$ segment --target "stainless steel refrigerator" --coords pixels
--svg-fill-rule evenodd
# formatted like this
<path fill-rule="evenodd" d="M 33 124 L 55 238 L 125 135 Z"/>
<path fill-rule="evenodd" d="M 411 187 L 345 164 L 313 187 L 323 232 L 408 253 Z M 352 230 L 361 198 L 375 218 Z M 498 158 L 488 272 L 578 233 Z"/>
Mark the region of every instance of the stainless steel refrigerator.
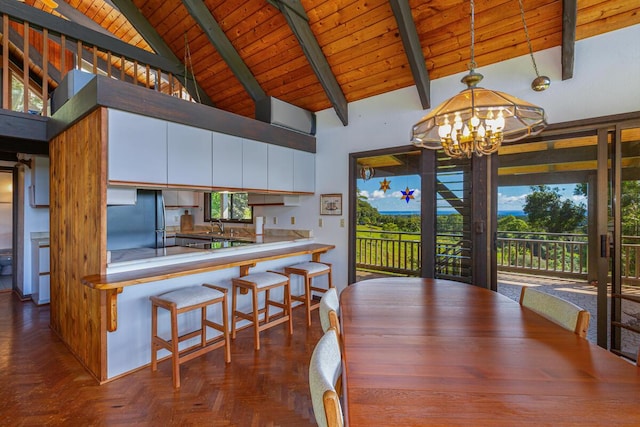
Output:
<path fill-rule="evenodd" d="M 136 205 L 116 205 L 107 207 L 107 250 L 113 250 L 139 248 L 164 248 L 166 239 L 165 222 L 165 212 L 162 191 L 158 190 L 149 190 L 137 189 Z"/>

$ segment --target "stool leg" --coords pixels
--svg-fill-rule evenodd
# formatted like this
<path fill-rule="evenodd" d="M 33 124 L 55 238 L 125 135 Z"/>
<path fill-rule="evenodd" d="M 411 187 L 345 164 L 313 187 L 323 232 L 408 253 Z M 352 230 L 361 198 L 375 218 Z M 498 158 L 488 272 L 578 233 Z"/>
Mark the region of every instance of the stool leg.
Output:
<path fill-rule="evenodd" d="M 155 343 L 155 339 L 157 335 L 157 314 L 158 306 L 152 303 L 152 320 L 151 343 L 151 368 L 154 373 L 157 369 L 157 346 Z"/>
<path fill-rule="evenodd" d="M 172 364 L 173 384 L 175 389 L 180 388 L 180 379 L 179 346 L 179 338 L 177 316 L 177 312 L 175 306 L 171 310 L 171 317 L 172 357 Z"/>
<path fill-rule="evenodd" d="M 307 322 L 308 326 L 311 326 L 311 300 L 312 296 L 311 287 L 311 277 L 310 277 L 306 274 L 304 275 L 305 285 L 305 295 L 306 297 L 305 302 L 307 317 Z"/>
<path fill-rule="evenodd" d="M 232 287 L 232 314 L 231 319 L 232 317 L 231 334 L 232 332 L 231 338 L 234 339 L 236 338 L 236 309 L 237 305 L 236 294 L 237 286 L 234 284 Z"/>
<path fill-rule="evenodd" d="M 224 331 L 223 330 L 223 335 L 225 343 L 225 359 L 226 363 L 230 363 L 231 359 L 230 343 L 228 323 L 228 316 L 227 297 L 226 292 L 223 297 L 222 306 L 222 323 Z"/>
<path fill-rule="evenodd" d="M 253 310 L 254 334 L 255 350 L 260 350 L 259 326 L 259 315 L 258 296 L 258 292 L 255 286 L 252 290 Z"/>
<path fill-rule="evenodd" d="M 206 345 L 206 331 L 207 307 L 205 306 L 201 308 L 201 331 L 200 329 L 201 335 L 201 347 L 205 347 Z"/>
<path fill-rule="evenodd" d="M 265 304 L 264 321 L 265 323 L 269 322 L 269 316 L 270 296 L 270 290 L 268 289 L 266 290 L 265 291 Z"/>
<path fill-rule="evenodd" d="M 283 299 L 286 306 L 287 314 L 289 317 L 288 324 L 289 322 L 289 334 L 292 335 L 293 333 L 293 325 L 292 304 L 290 288 L 290 281 L 287 281 L 284 288 L 284 292 Z"/>
<path fill-rule="evenodd" d="M 333 288 L 332 275 L 332 269 L 330 268 L 328 272 L 328 289 Z"/>

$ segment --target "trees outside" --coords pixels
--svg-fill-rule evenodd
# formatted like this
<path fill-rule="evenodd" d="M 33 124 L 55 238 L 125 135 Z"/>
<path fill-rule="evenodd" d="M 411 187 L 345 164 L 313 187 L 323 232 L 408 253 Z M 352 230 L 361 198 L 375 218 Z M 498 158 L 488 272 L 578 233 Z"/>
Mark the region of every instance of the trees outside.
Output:
<path fill-rule="evenodd" d="M 551 188 L 545 185 L 531 186 L 532 193 L 526 196 L 525 203 L 523 210 L 527 217 L 531 231 L 536 231 L 554 233 L 562 233 L 583 232 L 586 225 L 586 207 L 582 204 L 576 204 L 572 201 L 568 199 L 562 200 L 559 188 Z"/>

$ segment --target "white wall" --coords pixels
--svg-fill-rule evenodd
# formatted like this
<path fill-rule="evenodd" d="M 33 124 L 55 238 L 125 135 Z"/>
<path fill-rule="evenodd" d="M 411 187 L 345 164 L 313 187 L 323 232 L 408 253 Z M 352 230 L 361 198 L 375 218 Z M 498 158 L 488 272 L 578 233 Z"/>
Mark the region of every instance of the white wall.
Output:
<path fill-rule="evenodd" d="M 25 197 L 23 206 L 24 210 L 24 232 L 23 237 L 24 241 L 23 264 L 23 284 L 18 283 L 18 286 L 21 290 L 23 295 L 30 295 L 34 290 L 32 289 L 31 256 L 32 252 L 31 241 L 31 233 L 36 233 L 49 232 L 49 209 L 45 207 L 33 208 L 30 206 L 29 193 L 29 187 L 32 182 L 32 169 L 26 168 L 24 176 L 25 180 L 24 185 L 25 185 L 24 192 Z"/>
<path fill-rule="evenodd" d="M 334 280 L 339 289 L 347 285 L 348 227 L 340 227 L 340 219 L 348 219 L 348 157 L 350 153 L 409 144 L 409 135 L 412 125 L 429 112 L 422 109 L 415 87 L 411 87 L 349 104 L 349 126 L 343 126 L 332 109 L 317 113 L 316 195 L 304 198 L 301 206 L 296 208 L 276 207 L 265 207 L 255 210 L 255 214 L 267 216 L 267 227 L 275 227 L 272 222 L 274 216 L 278 218 L 278 228 L 300 228 L 313 230 L 318 242 L 335 244 L 337 248 L 322 258 L 334 263 Z M 534 53 L 540 73 L 551 78 L 551 87 L 544 92 L 535 92 L 529 88 L 535 75 L 529 55 L 501 63 L 477 68 L 486 77 L 479 86 L 508 93 L 543 107 L 546 111 L 549 124 L 634 111 L 640 111 L 640 44 L 630 42 L 640 39 L 640 25 L 576 42 L 575 52 L 574 78 L 561 82 L 560 47 Z M 466 73 L 431 81 L 431 106 L 436 106 L 465 88 L 460 80 Z M 341 217 L 322 217 L 324 225 L 319 228 L 319 195 L 323 193 L 343 193 L 343 214 Z M 290 226 L 290 216 L 296 216 L 296 226 Z"/>

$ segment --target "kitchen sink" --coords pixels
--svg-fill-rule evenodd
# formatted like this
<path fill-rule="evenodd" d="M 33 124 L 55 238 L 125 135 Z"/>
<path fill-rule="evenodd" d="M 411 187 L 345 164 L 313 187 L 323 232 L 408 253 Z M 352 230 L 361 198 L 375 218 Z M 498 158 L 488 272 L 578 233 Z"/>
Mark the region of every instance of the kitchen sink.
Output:
<path fill-rule="evenodd" d="M 204 241 L 188 243 L 184 244 L 183 246 L 200 249 L 217 249 L 244 246 L 251 244 L 250 242 L 236 240 L 226 239 L 216 239 L 209 241 Z"/>

